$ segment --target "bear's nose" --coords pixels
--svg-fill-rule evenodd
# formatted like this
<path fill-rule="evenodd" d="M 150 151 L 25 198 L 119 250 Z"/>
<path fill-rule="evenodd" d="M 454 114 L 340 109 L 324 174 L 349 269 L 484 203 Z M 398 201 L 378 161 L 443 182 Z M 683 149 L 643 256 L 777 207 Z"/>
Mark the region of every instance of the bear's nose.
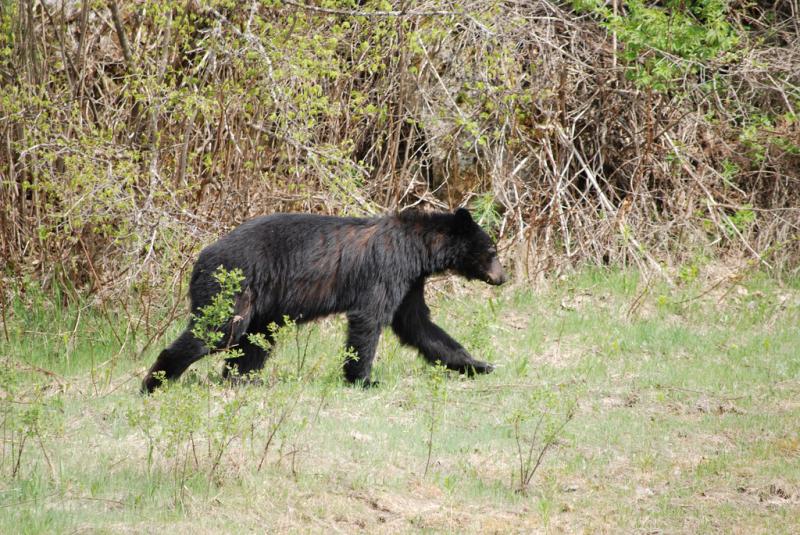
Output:
<path fill-rule="evenodd" d="M 492 262 L 491 266 L 487 274 L 488 276 L 488 280 L 487 282 L 493 285 L 501 285 L 508 280 L 507 276 L 502 266 L 497 258 L 494 258 Z"/>
<path fill-rule="evenodd" d="M 490 282 L 494 285 L 501 285 L 505 283 L 508 279 L 506 273 L 502 270 L 499 275 L 500 276 L 492 276 Z"/>

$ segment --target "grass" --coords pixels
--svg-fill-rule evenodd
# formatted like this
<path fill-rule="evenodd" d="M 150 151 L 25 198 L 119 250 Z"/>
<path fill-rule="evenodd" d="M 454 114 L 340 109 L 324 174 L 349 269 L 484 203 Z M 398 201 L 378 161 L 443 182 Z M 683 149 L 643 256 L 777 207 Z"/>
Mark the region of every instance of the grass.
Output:
<path fill-rule="evenodd" d="M 149 338 L 128 314 L 81 304 L 58 305 L 33 291 L 20 296 L 9 309 L 8 338 L 0 341 L 3 447 L 0 462 L 0 533 L 159 532 L 170 529 L 200 533 L 265 531 L 498 532 L 792 533 L 797 529 L 800 510 L 800 292 L 796 283 L 780 283 L 760 275 L 714 287 L 702 276 L 676 289 L 648 283 L 632 272 L 590 270 L 535 290 L 519 286 L 495 290 L 478 285 L 439 280 L 430 292 L 436 320 L 477 356 L 498 364 L 495 374 L 471 380 L 430 368 L 386 331 L 374 373 L 382 386 L 367 390 L 347 387 L 338 376 L 344 325 L 338 317 L 285 332 L 258 384 L 230 387 L 215 379 L 219 363 L 207 358 L 175 386 L 147 399 L 138 395 L 139 379 L 160 348 L 183 328 L 183 321 L 148 320 L 168 324 L 166 335 L 143 350 Z M 533 459 L 550 443 L 528 485 L 520 484 L 520 451 L 527 451 L 535 433 Z"/>

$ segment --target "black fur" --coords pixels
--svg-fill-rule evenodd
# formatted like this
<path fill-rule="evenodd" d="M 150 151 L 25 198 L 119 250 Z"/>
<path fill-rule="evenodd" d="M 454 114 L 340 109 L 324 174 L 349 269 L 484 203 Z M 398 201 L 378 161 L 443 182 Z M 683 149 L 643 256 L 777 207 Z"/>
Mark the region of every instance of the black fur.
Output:
<path fill-rule="evenodd" d="M 224 327 L 225 338 L 219 347 L 237 345 L 245 355 L 227 362 L 225 372 L 234 367 L 241 374 L 261 369 L 268 353 L 249 342 L 245 333 L 264 333 L 270 340 L 267 326 L 273 322 L 280 325 L 285 315 L 300 323 L 330 314 L 345 312 L 349 323 L 347 343 L 358 357 L 345 361 L 344 372 L 348 381 L 369 385 L 372 363 L 382 328 L 390 324 L 403 343 L 417 348 L 427 360 L 464 373 L 488 373 L 493 369 L 490 364 L 473 359 L 463 347 L 432 322 L 424 298 L 424 280 L 431 274 L 452 271 L 470 279 L 480 279 L 492 284 L 502 284 L 506 279 L 491 240 L 462 208 L 453 213 L 425 213 L 410 211 L 378 218 L 362 219 L 300 214 L 278 214 L 256 218 L 243 224 L 202 251 L 194 267 L 190 285 L 191 310 L 195 313 L 209 302 L 220 289 L 212 275 L 219 266 L 229 269 L 240 268 L 244 274 L 243 290 L 236 300 L 234 320 Z M 191 334 L 192 322 L 178 339 L 161 353 L 144 380 L 141 390 L 151 393 L 160 383 L 161 374 L 167 379 L 176 379 L 193 363 L 207 354 L 209 350 Z"/>

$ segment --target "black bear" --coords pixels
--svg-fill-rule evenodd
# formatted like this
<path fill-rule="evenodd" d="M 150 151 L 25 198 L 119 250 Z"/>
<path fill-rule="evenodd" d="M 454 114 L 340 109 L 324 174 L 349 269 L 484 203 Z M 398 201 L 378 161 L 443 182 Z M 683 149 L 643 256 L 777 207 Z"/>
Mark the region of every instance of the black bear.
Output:
<path fill-rule="evenodd" d="M 233 368 L 241 375 L 261 369 L 268 353 L 248 340 L 248 333 L 263 333 L 271 343 L 269 324 L 281 324 L 285 316 L 299 323 L 342 311 L 348 318 L 347 346 L 353 350 L 353 357 L 344 362 L 345 379 L 371 386 L 370 373 L 381 330 L 390 324 L 402 343 L 417 348 L 427 361 L 467 374 L 492 372 L 492 365 L 474 359 L 462 346 L 431 321 L 430 312 L 424 300 L 424 284 L 427 276 L 449 270 L 469 279 L 478 279 L 497 286 L 507 280 L 492 240 L 463 208 L 451 213 L 428 213 L 408 211 L 375 218 L 350 218 L 303 214 L 277 214 L 251 219 L 203 250 L 194 267 L 190 284 L 191 311 L 195 313 L 210 302 L 220 287 L 213 275 L 218 268 L 241 269 L 245 278 L 235 304 L 235 321 L 228 321 L 220 347 L 238 345 L 243 354 L 226 362 L 225 375 Z M 210 350 L 192 334 L 191 320 L 188 328 L 160 354 L 143 381 L 142 392 L 152 392 L 164 379 L 175 379 Z"/>

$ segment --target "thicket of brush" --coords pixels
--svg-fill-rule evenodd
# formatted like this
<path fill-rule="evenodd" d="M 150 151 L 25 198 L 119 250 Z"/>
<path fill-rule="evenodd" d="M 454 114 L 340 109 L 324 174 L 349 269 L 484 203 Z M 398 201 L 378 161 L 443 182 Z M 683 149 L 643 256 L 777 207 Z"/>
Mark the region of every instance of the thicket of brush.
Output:
<path fill-rule="evenodd" d="M 637 264 L 666 274 L 697 257 L 742 253 L 769 268 L 795 270 L 800 249 L 800 3 L 796 0 L 613 1 L 483 0 L 450 1 L 260 0 L 138 0 L 133 2 L 70 0 L 0 0 L 0 240 L 6 282 L 22 276 L 83 291 L 127 291 L 179 280 L 197 248 L 231 226 L 253 215 L 275 211 L 369 214 L 416 205 L 443 209 L 468 204 L 497 234 L 518 276 L 533 276 L 551 268 L 583 262 Z"/>

